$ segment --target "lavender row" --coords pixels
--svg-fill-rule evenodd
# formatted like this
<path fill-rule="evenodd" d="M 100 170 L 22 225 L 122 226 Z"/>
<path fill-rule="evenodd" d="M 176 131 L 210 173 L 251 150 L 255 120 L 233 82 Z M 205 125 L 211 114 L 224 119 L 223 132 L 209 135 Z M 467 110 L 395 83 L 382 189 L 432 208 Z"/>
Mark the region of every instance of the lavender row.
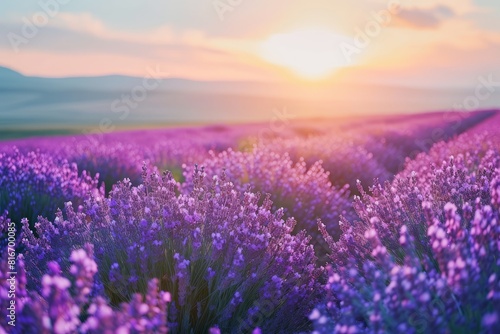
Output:
<path fill-rule="evenodd" d="M 46 296 L 43 291 L 45 272 L 52 272 L 53 263 L 58 263 L 63 273 L 72 274 L 72 253 L 75 248 L 85 248 L 87 243 L 93 243 L 96 264 L 98 269 L 94 282 L 84 277 L 75 279 L 83 285 L 74 291 L 73 299 L 84 301 L 91 295 L 102 296 L 113 307 L 135 300 L 134 293 L 148 294 L 148 282 L 157 278 L 159 289 L 171 293 L 172 301 L 169 307 L 168 327 L 175 333 L 204 332 L 215 326 L 223 332 L 243 333 L 258 327 L 265 332 L 286 333 L 307 328 L 306 315 L 319 299 L 321 268 L 317 266 L 313 247 L 305 233 L 292 234 L 296 222 L 292 219 L 282 220 L 283 210 L 271 211 L 272 204 L 269 199 L 260 200 L 257 194 L 236 190 L 230 182 L 222 178 L 208 185 L 199 171 L 195 171 L 191 193 L 178 195 L 178 184 L 169 173 L 161 177 L 157 174 L 144 172 L 142 185 L 134 188 L 128 180 L 118 184 L 111 193 L 109 198 L 93 197 L 87 200 L 83 212 L 75 212 L 70 202 L 66 207 L 66 216 L 59 212 L 53 222 L 40 217 L 34 234 L 24 221 L 23 239 L 27 277 L 27 290 Z M 59 307 L 60 317 L 66 317 L 64 309 Z"/>
<path fill-rule="evenodd" d="M 211 157 L 202 162 L 203 172 L 207 181 L 217 180 L 221 174 L 233 182 L 235 188 L 241 191 L 250 190 L 269 195 L 274 204 L 275 209 L 282 208 L 287 217 L 294 217 L 298 223 L 295 228 L 295 234 L 304 229 L 313 238 L 317 255 L 323 258 L 327 248 L 321 235 L 317 229 L 317 220 L 321 219 L 326 225 L 331 234 L 338 235 L 340 217 L 354 218 L 354 214 L 349 196 L 348 185 L 342 188 L 333 186 L 329 180 L 329 173 L 324 170 L 320 161 L 308 167 L 303 159 L 294 164 L 289 155 L 275 153 L 266 146 L 261 145 L 254 147 L 251 151 L 243 152 L 228 150 L 218 154 L 211 152 Z M 187 181 L 192 181 L 195 168 L 184 165 L 184 176 Z M 182 187 L 184 192 L 191 191 L 192 182 L 186 182 Z"/>
<path fill-rule="evenodd" d="M 53 217 L 56 210 L 63 205 L 65 201 L 72 200 L 77 205 L 82 204 L 89 194 L 96 196 L 103 196 L 103 189 L 99 187 L 98 176 L 93 177 L 85 171 L 79 172 L 76 163 L 69 163 L 66 159 L 54 157 L 51 155 L 38 152 L 29 152 L 23 155 L 16 149 L 10 154 L 0 153 L 0 213 L 7 211 L 10 218 L 18 223 L 23 218 L 27 218 L 32 222 L 36 221 L 38 216 Z"/>
<path fill-rule="evenodd" d="M 360 189 L 362 196 L 355 199 L 354 205 L 361 220 L 342 223 L 343 234 L 338 243 L 331 239 L 324 228 L 320 226 L 331 247 L 331 263 L 326 290 L 329 296 L 309 316 L 315 322 L 316 333 L 381 333 L 392 332 L 429 333 L 468 332 L 497 333 L 500 327 L 500 201 L 500 176 L 499 172 L 500 156 L 498 146 L 482 137 L 465 135 L 447 144 L 439 143 L 427 154 L 422 154 L 408 165 L 405 171 L 397 176 L 394 182 L 374 186 L 371 196 Z M 449 156 L 452 151 L 457 156 Z"/>
<path fill-rule="evenodd" d="M 266 146 L 270 149 L 281 154 L 287 153 L 295 163 L 302 159 L 310 166 L 318 161 L 322 162 L 323 167 L 329 174 L 329 179 L 334 185 L 341 186 L 349 184 L 353 193 L 357 192 L 356 183 L 359 179 L 364 185 L 370 185 L 392 179 L 393 176 L 404 168 L 407 158 L 413 158 L 421 152 L 426 152 L 436 143 L 448 140 L 496 114 L 492 111 L 485 111 L 457 116 L 451 113 L 440 113 L 424 116 L 420 115 L 408 116 L 404 119 L 375 119 L 371 122 L 364 121 L 357 124 L 350 123 L 338 128 L 332 128 L 322 132 L 304 137 L 296 136 L 284 140 L 279 139 L 266 142 Z"/>

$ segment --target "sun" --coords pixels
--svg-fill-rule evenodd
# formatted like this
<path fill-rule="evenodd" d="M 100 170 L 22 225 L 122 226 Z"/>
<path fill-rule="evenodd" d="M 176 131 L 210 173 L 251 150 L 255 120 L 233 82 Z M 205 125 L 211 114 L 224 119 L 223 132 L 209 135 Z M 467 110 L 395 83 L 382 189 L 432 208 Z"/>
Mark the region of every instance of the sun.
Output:
<path fill-rule="evenodd" d="M 260 45 L 259 53 L 262 58 L 269 62 L 289 69 L 298 75 L 307 79 L 320 79 L 329 76 L 337 69 L 348 65 L 347 61 L 343 55 L 340 48 L 341 43 L 346 42 L 346 37 L 334 33 L 328 30 L 320 29 L 306 29 L 272 35 Z"/>

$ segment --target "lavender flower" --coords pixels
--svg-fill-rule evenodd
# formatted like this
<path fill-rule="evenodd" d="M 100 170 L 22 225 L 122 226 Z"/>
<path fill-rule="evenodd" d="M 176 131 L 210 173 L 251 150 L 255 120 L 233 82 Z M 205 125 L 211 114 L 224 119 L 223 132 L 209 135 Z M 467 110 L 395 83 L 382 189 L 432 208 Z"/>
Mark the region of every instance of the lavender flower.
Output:
<path fill-rule="evenodd" d="M 16 326 L 10 326 L 2 316 L 0 324 L 3 328 L 11 328 L 13 333 L 102 333 L 168 333 L 167 312 L 167 307 L 171 300 L 171 295 L 167 292 L 159 291 L 159 281 L 154 279 L 149 282 L 144 297 L 139 294 L 134 294 L 130 302 L 121 304 L 119 308 L 110 304 L 104 295 L 91 296 L 90 290 L 93 285 L 93 277 L 97 272 L 97 267 L 92 257 L 93 245 L 87 244 L 84 249 L 77 249 L 72 252 L 70 260 L 74 263 L 70 268 L 71 276 L 66 278 L 57 262 L 49 262 L 47 266 L 47 272 L 43 274 L 39 291 L 34 290 L 27 292 L 25 281 L 25 269 L 23 257 L 19 255 L 16 282 Z M 8 301 L 7 294 L 3 294 L 4 282 L 0 287 L 0 304 L 4 305 Z M 4 256 L 1 263 L 3 270 L 6 263 Z"/>
<path fill-rule="evenodd" d="M 221 174 L 232 181 L 236 189 L 243 192 L 250 189 L 255 192 L 269 193 L 276 209 L 283 207 L 286 216 L 295 218 L 298 222 L 295 232 L 305 229 L 315 242 L 318 256 L 323 256 L 327 248 L 317 230 L 316 223 L 318 219 L 322 220 L 330 233 L 337 236 L 339 231 L 338 224 L 342 215 L 351 218 L 355 217 L 348 197 L 348 187 L 339 188 L 332 185 L 328 178 L 328 173 L 323 170 L 320 161 L 308 167 L 303 159 L 294 165 L 288 154 L 280 155 L 263 146 L 255 146 L 251 152 L 238 152 L 230 149 L 219 154 L 211 153 L 211 158 L 206 160 L 202 164 L 206 182 L 218 182 Z M 193 168 L 185 166 L 184 176 L 188 182 L 183 184 L 184 191 L 190 191 L 192 186 Z M 215 234 L 215 247 L 222 247 Z"/>
<path fill-rule="evenodd" d="M 12 154 L 0 153 L 0 211 L 7 210 L 10 218 L 18 224 L 22 218 L 26 218 L 33 223 L 40 216 L 54 218 L 54 212 L 67 201 L 71 200 L 77 205 L 82 204 L 89 193 L 98 196 L 102 195 L 102 189 L 98 188 L 97 178 L 93 178 L 85 171 L 79 172 L 76 164 L 72 164 L 63 159 L 55 158 L 50 155 L 38 152 L 29 152 L 24 154 L 15 148 Z"/>
<path fill-rule="evenodd" d="M 138 307 L 126 312 L 141 315 L 142 307 L 135 293 L 146 293 L 148 281 L 157 277 L 162 289 L 171 293 L 174 311 L 170 312 L 170 322 L 177 333 L 192 330 L 205 332 L 216 323 L 222 331 L 236 331 L 249 325 L 253 328 L 261 326 L 264 331 L 293 330 L 306 326 L 306 315 L 316 300 L 319 284 L 316 280 L 322 271 L 315 266 L 316 258 L 308 237 L 302 232 L 292 236 L 295 220 L 282 220 L 283 211 L 271 212 L 272 203 L 267 197 L 260 206 L 260 196 L 252 193 L 236 191 L 231 183 L 222 178 L 209 186 L 200 171 L 194 171 L 192 193 L 177 195 L 177 182 L 167 173 L 163 177 L 145 170 L 143 177 L 146 183 L 134 188 L 128 180 L 116 185 L 107 200 L 99 197 L 90 198 L 86 203 L 86 214 L 75 213 L 69 206 L 67 219 L 60 218 L 51 223 L 40 219 L 39 239 L 32 235 L 24 240 L 28 254 L 36 255 L 41 247 L 47 258 L 62 258 L 64 252 L 88 240 L 93 242 L 101 281 L 110 300 L 117 303 L 130 301 Z M 55 251 L 50 246 L 52 235 L 64 227 L 79 231 L 70 244 L 60 244 Z M 268 304 L 265 316 L 274 320 L 251 325 L 249 309 Z M 84 265 L 74 266 L 81 253 L 73 253 L 73 272 L 81 273 Z M 29 272 L 36 273 L 37 262 L 32 261 Z M 81 284 L 91 287 L 84 278 Z M 92 273 L 88 268 L 82 272 Z"/>

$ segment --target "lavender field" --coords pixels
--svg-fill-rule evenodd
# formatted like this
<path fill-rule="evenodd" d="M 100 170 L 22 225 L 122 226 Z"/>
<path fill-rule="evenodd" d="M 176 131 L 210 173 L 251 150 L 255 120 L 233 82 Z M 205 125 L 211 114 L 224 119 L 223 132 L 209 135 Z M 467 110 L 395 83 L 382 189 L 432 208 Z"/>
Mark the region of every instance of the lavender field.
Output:
<path fill-rule="evenodd" d="M 102 134 L 31 138 L 0 142 L 0 209 L 1 259 L 0 302 L 1 306 L 0 333 L 375 333 L 500 333 L 500 110 L 469 112 L 441 112 L 411 115 L 328 119 L 290 120 L 278 128 L 263 123 L 142 130 Z"/>

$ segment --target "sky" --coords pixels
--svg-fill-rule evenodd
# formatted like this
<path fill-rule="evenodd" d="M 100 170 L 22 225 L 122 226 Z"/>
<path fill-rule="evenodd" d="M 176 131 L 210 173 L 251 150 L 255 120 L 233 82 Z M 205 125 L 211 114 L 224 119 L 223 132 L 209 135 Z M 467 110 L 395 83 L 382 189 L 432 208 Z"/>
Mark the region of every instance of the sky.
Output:
<path fill-rule="evenodd" d="M 6 66 L 27 75 L 48 77 L 89 76 L 116 74 L 146 76 L 149 68 L 159 68 L 169 76 L 200 80 L 317 82 L 345 81 L 390 83 L 412 86 L 471 86 L 482 76 L 495 75 L 500 79 L 500 2 L 496 0 L 372 0 L 150 0 L 27 0 L 21 1 L 8 0 L 0 2 L 0 66 Z"/>

